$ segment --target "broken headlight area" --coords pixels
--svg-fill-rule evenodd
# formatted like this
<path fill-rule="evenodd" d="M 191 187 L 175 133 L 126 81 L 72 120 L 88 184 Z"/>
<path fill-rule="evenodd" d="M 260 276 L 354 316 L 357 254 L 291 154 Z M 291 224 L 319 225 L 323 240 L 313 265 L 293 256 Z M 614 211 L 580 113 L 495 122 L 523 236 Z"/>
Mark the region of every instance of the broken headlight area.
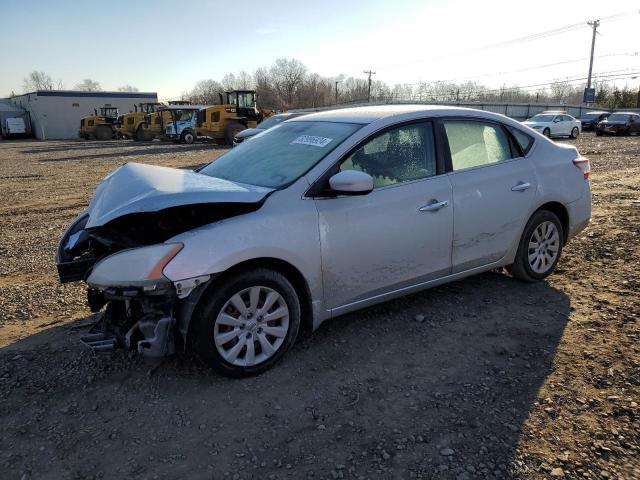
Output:
<path fill-rule="evenodd" d="M 88 213 L 77 218 L 65 232 L 59 246 L 56 259 L 59 276 L 62 283 L 86 280 L 93 268 L 100 260 L 122 250 L 136 248 L 161 243 L 177 235 L 217 221 L 257 210 L 262 203 L 212 203 L 202 204 L 183 205 L 152 212 L 133 213 L 116 218 L 102 226 L 86 228 L 89 218 Z"/>
<path fill-rule="evenodd" d="M 119 347 L 131 350 L 136 350 L 146 356 L 161 357 L 175 353 L 176 345 L 185 344 L 186 336 L 186 326 L 199 298 L 211 276 L 205 275 L 173 283 L 167 281 L 135 287 L 127 286 L 88 289 L 88 302 L 93 312 L 98 312 L 106 305 L 99 319 L 87 334 L 81 338 L 82 342 L 93 350 L 99 352 L 111 351 Z"/>
<path fill-rule="evenodd" d="M 175 340 L 174 336 L 176 320 L 174 313 L 177 297 L 174 289 L 169 285 L 150 294 L 141 287 L 133 288 L 109 288 L 102 291 L 89 288 L 88 293 L 88 300 L 93 309 L 101 309 L 106 303 L 106 308 L 97 322 L 85 336 L 81 337 L 81 341 L 93 350 L 99 352 L 109 352 L 119 347 L 131 350 L 136 350 L 146 356 L 161 357 L 175 353 Z"/>

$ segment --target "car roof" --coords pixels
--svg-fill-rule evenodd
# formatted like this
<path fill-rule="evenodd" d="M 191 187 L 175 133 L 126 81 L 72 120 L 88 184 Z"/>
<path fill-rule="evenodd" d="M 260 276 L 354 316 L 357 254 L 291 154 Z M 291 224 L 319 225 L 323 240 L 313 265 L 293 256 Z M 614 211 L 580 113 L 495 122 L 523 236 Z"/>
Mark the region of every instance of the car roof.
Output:
<path fill-rule="evenodd" d="M 307 113 L 302 117 L 294 121 L 324 121 L 350 123 L 367 124 L 386 118 L 411 113 L 422 113 L 437 116 L 473 116 L 481 118 L 491 118 L 506 121 L 507 117 L 487 111 L 469 108 L 438 105 L 400 104 L 395 104 L 391 105 L 371 105 L 359 107 L 354 107 L 330 110 L 312 113 L 312 112 Z"/>
<path fill-rule="evenodd" d="M 629 115 L 640 114 L 640 112 L 636 112 L 622 111 L 614 111 L 616 112 L 612 112 L 612 114 L 620 114 Z"/>
<path fill-rule="evenodd" d="M 603 111 L 587 111 L 589 112 L 584 112 L 583 115 L 596 114 L 607 114 L 611 112 Z"/>

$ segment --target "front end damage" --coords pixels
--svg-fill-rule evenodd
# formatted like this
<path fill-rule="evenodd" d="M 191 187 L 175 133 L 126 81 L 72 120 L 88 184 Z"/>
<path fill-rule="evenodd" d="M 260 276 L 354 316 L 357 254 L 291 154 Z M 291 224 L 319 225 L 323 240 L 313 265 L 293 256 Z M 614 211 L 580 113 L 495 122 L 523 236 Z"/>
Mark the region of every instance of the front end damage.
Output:
<path fill-rule="evenodd" d="M 148 357 L 160 357 L 173 354 L 180 346 L 184 347 L 186 340 L 186 328 L 179 329 L 178 325 L 186 325 L 195 306 L 194 298 L 188 299 L 192 292 L 199 287 L 198 293 L 202 291 L 210 277 L 204 276 L 175 284 L 168 281 L 156 284 L 155 288 L 145 287 L 108 287 L 104 289 L 89 287 L 87 291 L 89 306 L 93 312 L 99 312 L 106 306 L 96 322 L 87 334 L 80 338 L 83 343 L 96 352 L 105 352 L 120 348 L 136 351 Z"/>
<path fill-rule="evenodd" d="M 87 209 L 71 223 L 63 235 L 56 254 L 56 262 L 61 283 L 84 281 L 88 284 L 88 303 L 92 312 L 101 312 L 97 322 L 83 341 L 95 351 L 111 350 L 119 346 L 136 350 L 148 356 L 161 356 L 174 353 L 176 344 L 185 344 L 188 323 L 197 301 L 210 277 L 206 275 L 172 281 L 163 275 L 163 268 L 183 249 L 183 244 L 170 239 L 183 233 L 207 226 L 228 218 L 253 212 L 259 209 L 273 189 L 241 184 L 200 174 L 193 171 L 132 163 L 120 167 L 106 177 L 97 188 Z"/>
<path fill-rule="evenodd" d="M 138 351 L 146 356 L 159 357 L 173 354 L 178 346 L 184 348 L 186 341 L 187 326 L 198 295 L 210 279 L 209 275 L 172 282 L 162 274 L 163 267 L 182 249 L 182 244 L 166 242 L 180 233 L 227 218 L 256 210 L 261 204 L 219 204 L 180 206 L 156 212 L 138 213 L 120 217 L 100 227 L 86 228 L 88 214 L 81 215 L 69 226 L 60 243 L 57 254 L 58 273 L 62 283 L 84 281 L 88 284 L 87 301 L 91 311 L 100 314 L 97 322 L 81 340 L 94 351 L 105 352 L 120 348 Z"/>

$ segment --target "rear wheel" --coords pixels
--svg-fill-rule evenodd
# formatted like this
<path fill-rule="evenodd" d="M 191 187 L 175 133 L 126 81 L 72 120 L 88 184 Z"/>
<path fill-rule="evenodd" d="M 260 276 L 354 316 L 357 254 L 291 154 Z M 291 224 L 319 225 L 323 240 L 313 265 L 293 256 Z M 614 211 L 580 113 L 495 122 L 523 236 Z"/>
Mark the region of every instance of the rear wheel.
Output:
<path fill-rule="evenodd" d="M 96 127 L 95 132 L 95 139 L 103 141 L 112 139 L 113 135 L 113 132 L 109 126 L 104 125 L 100 125 Z"/>
<path fill-rule="evenodd" d="M 514 263 L 506 268 L 516 278 L 530 282 L 542 280 L 552 273 L 559 261 L 562 249 L 564 236 L 562 224 L 555 214 L 546 210 L 538 210 L 530 219 L 525 228 L 519 244 Z"/>
<path fill-rule="evenodd" d="M 280 273 L 266 269 L 259 269 L 239 274 L 220 283 L 210 290 L 208 295 L 202 299 L 194 316 L 190 334 L 191 343 L 198 357 L 218 372 L 226 376 L 235 377 L 244 377 L 262 373 L 278 361 L 294 343 L 299 329 L 301 313 L 299 299 L 291 283 Z"/>
<path fill-rule="evenodd" d="M 136 132 L 135 137 L 138 141 L 148 141 L 153 140 L 152 135 L 146 131 L 143 127 L 143 125 L 141 125 L 137 128 Z"/>
<path fill-rule="evenodd" d="M 246 129 L 246 127 L 240 123 L 236 122 L 230 122 L 225 129 L 225 140 L 228 145 L 232 145 L 234 137 L 241 131 Z"/>
<path fill-rule="evenodd" d="M 596 130 L 596 136 L 602 136 L 602 131 L 598 130 Z"/>
<path fill-rule="evenodd" d="M 579 129 L 577 127 L 573 127 L 572 131 L 571 132 L 571 138 L 576 139 L 578 137 L 579 133 Z"/>
<path fill-rule="evenodd" d="M 545 128 L 543 131 L 543 135 L 549 138 L 551 137 L 551 133 L 549 128 Z"/>

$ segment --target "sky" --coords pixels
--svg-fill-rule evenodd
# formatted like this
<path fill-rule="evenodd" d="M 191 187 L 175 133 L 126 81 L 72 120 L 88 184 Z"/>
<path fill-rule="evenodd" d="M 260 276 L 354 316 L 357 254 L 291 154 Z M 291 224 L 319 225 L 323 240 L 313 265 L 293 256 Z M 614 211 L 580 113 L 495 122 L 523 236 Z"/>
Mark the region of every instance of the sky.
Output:
<path fill-rule="evenodd" d="M 210 78 L 220 80 L 226 74 L 268 66 L 278 57 L 297 58 L 311 71 L 327 77 L 349 76 L 364 77 L 363 70 L 375 70 L 374 78 L 390 85 L 444 80 L 456 82 L 473 81 L 495 88 L 504 85 L 537 85 L 556 80 L 587 77 L 592 30 L 585 21 L 602 18 L 596 41 L 594 73 L 636 88 L 640 85 L 640 2 L 633 0 L 571 2 L 559 0 L 513 1 L 401 0 L 325 0 L 317 2 L 271 0 L 234 2 L 157 0 L 93 2 L 65 1 L 0 0 L 0 96 L 23 92 L 23 79 L 33 70 L 42 70 L 69 90 L 86 77 L 98 81 L 104 90 L 112 90 L 129 83 L 140 90 L 158 92 L 160 99 L 172 99 L 190 90 L 197 81 Z M 571 31 L 526 41 L 519 39 L 573 24 Z"/>

